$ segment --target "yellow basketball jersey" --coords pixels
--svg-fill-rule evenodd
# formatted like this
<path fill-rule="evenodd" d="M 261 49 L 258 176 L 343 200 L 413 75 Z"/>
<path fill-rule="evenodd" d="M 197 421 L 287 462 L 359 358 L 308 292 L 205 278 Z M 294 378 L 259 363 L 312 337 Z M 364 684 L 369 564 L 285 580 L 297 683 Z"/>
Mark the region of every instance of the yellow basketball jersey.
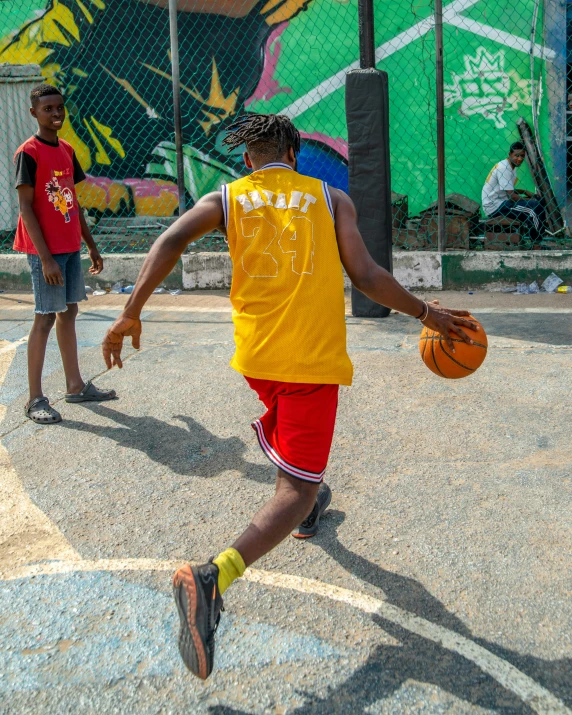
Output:
<path fill-rule="evenodd" d="M 331 199 L 326 183 L 300 174 L 285 164 L 274 163 L 223 187 L 223 202 L 230 254 L 233 264 L 231 295 L 236 348 L 231 367 L 248 377 L 298 383 L 334 384 L 351 385 L 353 369 L 347 353 L 343 275 L 336 237 Z"/>

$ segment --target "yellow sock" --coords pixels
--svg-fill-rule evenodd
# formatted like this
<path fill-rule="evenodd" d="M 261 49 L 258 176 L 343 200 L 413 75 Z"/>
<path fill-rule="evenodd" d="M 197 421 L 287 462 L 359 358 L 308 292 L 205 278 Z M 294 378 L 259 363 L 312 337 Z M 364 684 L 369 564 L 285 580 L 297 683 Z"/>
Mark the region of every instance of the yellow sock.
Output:
<path fill-rule="evenodd" d="M 218 583 L 219 591 L 221 596 L 233 582 L 242 576 L 246 568 L 243 558 L 237 550 L 231 547 L 220 553 L 218 557 L 214 559 L 213 563 L 216 564 L 219 570 Z"/>

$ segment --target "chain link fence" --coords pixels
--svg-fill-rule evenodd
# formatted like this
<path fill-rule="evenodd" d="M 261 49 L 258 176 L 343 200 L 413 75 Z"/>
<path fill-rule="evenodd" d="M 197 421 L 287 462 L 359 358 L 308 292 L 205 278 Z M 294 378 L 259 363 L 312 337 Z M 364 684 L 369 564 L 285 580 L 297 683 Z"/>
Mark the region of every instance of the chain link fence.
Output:
<path fill-rule="evenodd" d="M 168 1 L 158 0 L 0 0 L 0 63 L 29 66 L 27 78 L 15 79 L 9 68 L 0 73 L 0 112 L 8 146 L 0 156 L 0 251 L 10 251 L 17 214 L 11 159 L 15 146 L 35 130 L 27 114 L 26 94 L 37 78 L 31 65 L 39 65 L 44 78 L 59 87 L 66 97 L 68 120 L 60 135 L 71 143 L 89 178 L 77 186 L 80 202 L 88 214 L 101 250 L 116 252 L 145 251 L 160 232 L 178 213 L 177 162 L 173 132 L 173 100 Z M 558 0 L 455 0 L 445 3 L 443 11 L 447 249 L 567 248 L 572 166 L 568 134 L 572 134 L 571 5 Z M 242 112 L 281 112 L 292 118 L 304 137 L 298 169 L 346 191 L 348 151 L 344 104 L 345 73 L 359 64 L 357 0 L 178 0 L 178 27 L 186 205 L 245 173 L 240 152 L 229 153 L 222 144 L 227 126 Z M 391 157 L 394 249 L 437 250 L 437 165 L 434 0 L 375 0 L 376 65 L 388 73 L 390 84 Z M 507 157 L 509 145 L 520 139 L 526 144 L 528 163 L 518 170 L 518 187 L 538 196 L 545 213 L 540 240 L 534 240 L 534 218 L 523 204 L 522 220 L 483 213 L 481 191 L 493 167 Z M 190 250 L 226 250 L 222 236 L 208 236 Z"/>

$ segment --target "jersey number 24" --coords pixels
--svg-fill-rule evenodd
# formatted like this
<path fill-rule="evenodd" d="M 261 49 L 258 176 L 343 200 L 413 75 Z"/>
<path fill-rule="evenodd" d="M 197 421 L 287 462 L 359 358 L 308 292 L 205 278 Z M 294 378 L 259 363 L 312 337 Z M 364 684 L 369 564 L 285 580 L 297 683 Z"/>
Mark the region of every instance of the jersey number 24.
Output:
<path fill-rule="evenodd" d="M 279 274 L 280 266 L 284 264 L 284 256 L 290 256 L 290 265 L 293 273 L 300 275 L 313 273 L 313 259 L 314 249 L 313 224 L 311 220 L 303 216 L 294 216 L 281 232 L 279 240 L 275 243 L 278 232 L 278 228 L 263 216 L 253 216 L 241 218 L 241 226 L 243 238 L 247 240 L 248 244 L 242 255 L 242 267 L 249 276 L 255 278 L 276 278 Z M 280 253 L 276 252 L 279 247 Z"/>

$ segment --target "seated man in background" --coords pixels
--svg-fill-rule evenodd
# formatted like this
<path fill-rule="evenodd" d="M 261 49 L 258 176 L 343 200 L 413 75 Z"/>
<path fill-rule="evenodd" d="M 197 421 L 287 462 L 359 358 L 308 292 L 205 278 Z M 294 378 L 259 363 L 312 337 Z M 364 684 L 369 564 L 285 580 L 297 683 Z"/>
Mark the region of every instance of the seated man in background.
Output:
<path fill-rule="evenodd" d="M 526 190 L 517 190 L 515 187 L 518 181 L 516 170 L 523 162 L 525 158 L 525 148 L 523 143 L 515 142 L 510 147 L 508 157 L 495 165 L 488 175 L 482 190 L 482 203 L 484 212 L 489 219 L 500 216 L 519 221 L 526 225 L 533 244 L 539 245 L 545 232 L 545 211 L 542 201 L 532 193 Z"/>

